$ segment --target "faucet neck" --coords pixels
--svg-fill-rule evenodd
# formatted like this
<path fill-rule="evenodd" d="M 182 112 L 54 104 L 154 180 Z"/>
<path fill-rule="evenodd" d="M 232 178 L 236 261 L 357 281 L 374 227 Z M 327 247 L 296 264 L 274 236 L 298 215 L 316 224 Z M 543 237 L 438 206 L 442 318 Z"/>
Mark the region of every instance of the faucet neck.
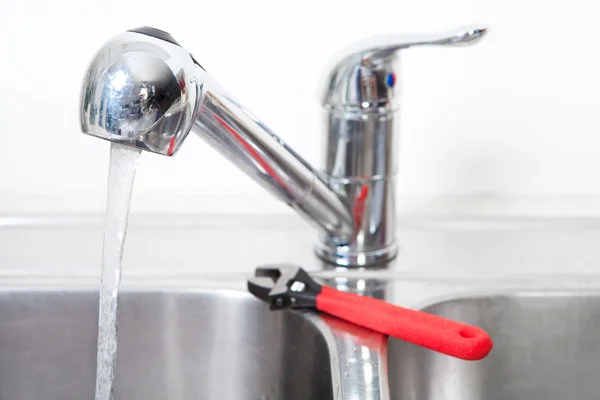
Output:
<path fill-rule="evenodd" d="M 263 122 L 238 103 L 205 72 L 198 82 L 198 101 L 192 130 L 246 174 L 277 198 L 292 208 L 319 230 L 322 235 L 337 245 L 347 245 L 353 234 L 353 218 L 346 202 L 313 167 L 270 130 Z M 218 173 L 218 171 L 207 171 L 207 173 Z"/>

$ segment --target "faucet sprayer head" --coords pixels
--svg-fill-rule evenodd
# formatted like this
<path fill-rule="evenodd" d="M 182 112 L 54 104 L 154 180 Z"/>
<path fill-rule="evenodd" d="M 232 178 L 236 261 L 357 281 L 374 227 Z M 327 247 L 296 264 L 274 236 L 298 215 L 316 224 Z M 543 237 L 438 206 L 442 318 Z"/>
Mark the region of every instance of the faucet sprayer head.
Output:
<path fill-rule="evenodd" d="M 84 133 L 115 142 L 168 156 L 174 155 L 192 128 L 202 78 L 197 75 L 202 69 L 189 53 L 178 44 L 168 33 L 152 28 L 145 27 L 128 31 L 113 37 L 96 54 L 85 75 L 80 105 L 81 128 Z"/>

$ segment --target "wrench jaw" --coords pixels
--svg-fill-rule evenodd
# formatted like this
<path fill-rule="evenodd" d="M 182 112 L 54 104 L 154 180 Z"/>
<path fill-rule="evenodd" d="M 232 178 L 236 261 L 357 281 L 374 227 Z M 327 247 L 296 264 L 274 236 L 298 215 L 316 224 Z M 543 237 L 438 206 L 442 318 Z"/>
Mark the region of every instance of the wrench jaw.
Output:
<path fill-rule="evenodd" d="M 321 293 L 322 287 L 317 283 L 303 270 L 296 266 L 279 266 L 277 267 L 260 267 L 256 269 L 255 274 L 256 277 L 248 281 L 248 290 L 255 296 L 264 301 L 268 302 L 271 310 L 277 310 L 289 308 L 296 309 L 316 309 L 316 296 Z"/>
<path fill-rule="evenodd" d="M 262 276 L 264 277 L 258 277 L 248 280 L 247 285 L 248 291 L 256 297 L 266 302 L 270 301 L 269 300 L 269 294 L 273 287 L 273 281 L 271 278 Z"/>
<path fill-rule="evenodd" d="M 298 267 L 290 266 L 279 266 L 281 267 L 273 266 L 264 266 L 255 268 L 255 277 L 266 277 L 270 278 L 274 283 L 282 276 L 282 271 L 286 273 L 293 273 L 292 269 Z"/>

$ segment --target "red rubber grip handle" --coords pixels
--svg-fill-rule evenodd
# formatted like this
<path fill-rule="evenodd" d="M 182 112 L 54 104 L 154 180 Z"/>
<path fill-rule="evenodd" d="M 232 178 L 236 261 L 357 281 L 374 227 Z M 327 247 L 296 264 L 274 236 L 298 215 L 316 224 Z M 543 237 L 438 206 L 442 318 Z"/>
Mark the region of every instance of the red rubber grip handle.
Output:
<path fill-rule="evenodd" d="M 324 312 L 353 323 L 387 335 L 395 337 L 444 354 L 466 360 L 479 360 L 487 356 L 493 347 L 493 343 L 489 335 L 480 328 L 423 312 L 404 308 L 373 298 L 336 290 L 325 285 L 316 299 L 317 309 Z"/>

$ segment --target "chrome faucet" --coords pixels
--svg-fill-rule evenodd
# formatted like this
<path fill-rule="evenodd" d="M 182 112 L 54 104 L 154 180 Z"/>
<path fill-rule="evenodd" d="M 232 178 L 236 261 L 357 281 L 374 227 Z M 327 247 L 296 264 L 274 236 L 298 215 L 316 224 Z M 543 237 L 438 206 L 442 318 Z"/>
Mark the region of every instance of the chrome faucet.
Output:
<path fill-rule="evenodd" d="M 97 53 L 85 75 L 81 101 L 81 126 L 84 133 L 167 156 L 175 155 L 189 132 L 193 130 L 249 176 L 312 223 L 320 231 L 315 253 L 322 259 L 338 266 L 372 266 L 392 260 L 396 256 L 395 225 L 395 186 L 397 138 L 396 125 L 398 79 L 395 74 L 398 50 L 421 45 L 466 45 L 475 43 L 486 34 L 486 27 L 470 26 L 445 34 L 372 38 L 343 50 L 332 62 L 327 71 L 322 100 L 324 124 L 326 133 L 325 164 L 322 170 L 315 169 L 289 147 L 262 122 L 241 105 L 209 75 L 197 60 L 166 32 L 147 27 L 130 30 L 113 37 Z"/>

